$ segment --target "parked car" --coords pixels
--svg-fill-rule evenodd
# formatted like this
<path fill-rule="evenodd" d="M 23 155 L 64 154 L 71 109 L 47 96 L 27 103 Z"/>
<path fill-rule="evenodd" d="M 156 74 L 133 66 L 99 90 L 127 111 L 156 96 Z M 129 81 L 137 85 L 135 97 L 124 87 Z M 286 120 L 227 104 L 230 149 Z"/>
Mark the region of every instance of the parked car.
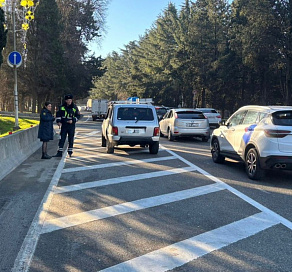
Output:
<path fill-rule="evenodd" d="M 159 123 L 160 127 L 161 136 L 168 135 L 168 140 L 173 141 L 175 138 L 183 136 L 184 137 L 194 137 L 196 136 L 201 138 L 205 142 L 209 141 L 210 133 L 210 129 L 208 120 L 206 116 L 200 111 L 194 109 L 182 108 L 177 109 L 172 109 L 167 112 Z"/>
<path fill-rule="evenodd" d="M 157 112 L 157 114 L 159 122 L 168 110 L 166 107 L 160 106 L 155 106 L 156 114 Z"/>
<path fill-rule="evenodd" d="M 159 150 L 159 135 L 160 137 L 158 118 L 154 106 L 150 104 L 123 104 L 119 103 L 112 103 L 109 105 L 107 115 L 102 124 L 102 146 L 107 148 L 107 153 L 114 153 L 114 146 L 123 145 L 128 145 L 132 146 L 139 145 L 142 147 L 149 146 L 149 150 L 151 154 L 157 154 Z"/>
<path fill-rule="evenodd" d="M 245 164 L 245 169 L 247 174 L 250 179 L 261 179 L 264 175 L 266 169 L 287 169 L 292 170 L 292 106 L 244 106 L 239 109 L 225 122 L 218 128 L 213 131 L 211 138 L 211 150 L 212 158 L 215 163 L 223 163 L 226 157 L 243 161 Z"/>
<path fill-rule="evenodd" d="M 201 111 L 207 117 L 209 121 L 209 125 L 211 126 L 215 126 L 217 129 L 220 125 L 219 124 L 221 121 L 221 116 L 219 112 L 218 114 L 218 111 L 212 108 L 196 108 L 196 109 Z"/>

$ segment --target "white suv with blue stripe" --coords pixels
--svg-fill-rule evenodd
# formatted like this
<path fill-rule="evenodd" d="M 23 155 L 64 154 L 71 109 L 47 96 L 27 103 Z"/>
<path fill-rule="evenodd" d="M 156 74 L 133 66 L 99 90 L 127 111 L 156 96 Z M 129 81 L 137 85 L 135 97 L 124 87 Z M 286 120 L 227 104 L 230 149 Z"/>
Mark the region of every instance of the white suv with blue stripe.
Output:
<path fill-rule="evenodd" d="M 211 150 L 212 158 L 215 163 L 223 163 L 226 157 L 245 162 L 246 173 L 250 179 L 261 179 L 264 175 L 266 169 L 279 169 L 292 170 L 292 106 L 245 106 L 238 109 L 226 122 L 221 122 L 221 126 L 213 131 L 211 138 Z"/>

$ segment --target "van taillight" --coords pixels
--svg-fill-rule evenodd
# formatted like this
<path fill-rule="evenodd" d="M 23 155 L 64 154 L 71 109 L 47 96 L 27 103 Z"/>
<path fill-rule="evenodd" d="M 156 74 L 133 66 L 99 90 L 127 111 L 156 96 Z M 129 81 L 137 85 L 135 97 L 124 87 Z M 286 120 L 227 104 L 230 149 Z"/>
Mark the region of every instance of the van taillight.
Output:
<path fill-rule="evenodd" d="M 160 127 L 155 127 L 154 130 L 153 136 L 159 136 L 160 131 L 159 128 Z"/>
<path fill-rule="evenodd" d="M 221 116 L 219 115 L 217 115 L 216 118 L 221 118 Z"/>
<path fill-rule="evenodd" d="M 177 113 L 175 111 L 174 116 L 176 120 L 178 117 Z"/>
<path fill-rule="evenodd" d="M 118 127 L 112 127 L 112 131 L 114 135 L 118 135 Z"/>
<path fill-rule="evenodd" d="M 277 138 L 283 138 L 290 134 L 291 132 L 292 131 L 284 130 L 279 130 L 267 129 L 263 131 L 266 133 L 264 134 L 268 137 Z"/>

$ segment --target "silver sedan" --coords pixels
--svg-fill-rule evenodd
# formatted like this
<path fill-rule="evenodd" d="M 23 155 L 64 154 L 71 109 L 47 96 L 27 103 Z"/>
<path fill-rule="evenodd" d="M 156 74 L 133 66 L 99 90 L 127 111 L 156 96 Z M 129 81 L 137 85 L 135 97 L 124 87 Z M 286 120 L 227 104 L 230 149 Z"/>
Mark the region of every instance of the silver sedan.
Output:
<path fill-rule="evenodd" d="M 178 137 L 201 137 L 202 141 L 207 142 L 210 137 L 210 128 L 208 118 L 204 116 L 202 112 L 194 109 L 182 108 L 177 109 L 172 109 L 167 112 L 163 117 L 159 124 L 160 126 L 160 130 L 161 136 L 167 135 L 169 140 L 172 141 Z"/>

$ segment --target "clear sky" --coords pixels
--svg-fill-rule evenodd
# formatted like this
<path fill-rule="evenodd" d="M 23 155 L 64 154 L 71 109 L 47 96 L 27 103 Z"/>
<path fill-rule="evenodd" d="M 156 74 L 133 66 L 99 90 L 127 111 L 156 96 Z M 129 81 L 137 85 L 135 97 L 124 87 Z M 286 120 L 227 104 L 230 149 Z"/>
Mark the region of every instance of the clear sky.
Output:
<path fill-rule="evenodd" d="M 151 27 L 158 17 L 168 5 L 169 2 L 173 2 L 179 11 L 181 7 L 185 2 L 185 0 L 110 0 L 108 7 L 106 19 L 106 25 L 107 33 L 103 33 L 103 39 L 100 44 L 92 43 L 89 48 L 94 51 L 96 56 L 101 56 L 104 58 L 113 51 L 120 52 L 120 48 L 124 48 L 130 41 L 139 40 L 139 36 L 144 35 L 145 31 Z"/>

